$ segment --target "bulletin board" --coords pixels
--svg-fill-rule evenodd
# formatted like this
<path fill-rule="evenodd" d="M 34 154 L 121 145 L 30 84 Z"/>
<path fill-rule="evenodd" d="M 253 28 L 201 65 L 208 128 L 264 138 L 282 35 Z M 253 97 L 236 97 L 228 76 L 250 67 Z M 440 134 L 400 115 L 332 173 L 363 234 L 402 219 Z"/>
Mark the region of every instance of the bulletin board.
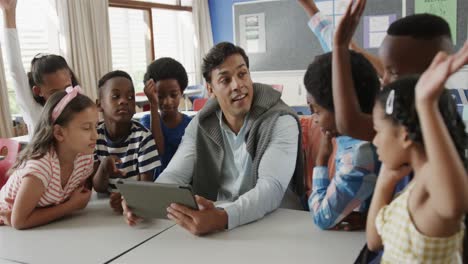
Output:
<path fill-rule="evenodd" d="M 233 5 L 234 40 L 244 48 L 247 44 L 252 52 L 248 52 L 251 71 L 273 71 L 304 70 L 316 55 L 322 54 L 323 50 L 319 41 L 307 25 L 309 19 L 296 0 L 269 0 L 237 3 Z M 369 0 L 359 26 L 355 34 L 355 39 L 359 45 L 372 53 L 376 54 L 388 27 L 392 22 L 406 15 L 424 12 L 430 12 L 445 17 L 451 27 L 452 33 L 456 48 L 459 49 L 467 39 L 468 31 L 468 0 Z M 315 0 L 318 6 L 324 14 L 329 16 L 332 22 L 337 25 L 346 7 L 346 0 Z M 239 26 L 242 21 L 242 28 Z"/>

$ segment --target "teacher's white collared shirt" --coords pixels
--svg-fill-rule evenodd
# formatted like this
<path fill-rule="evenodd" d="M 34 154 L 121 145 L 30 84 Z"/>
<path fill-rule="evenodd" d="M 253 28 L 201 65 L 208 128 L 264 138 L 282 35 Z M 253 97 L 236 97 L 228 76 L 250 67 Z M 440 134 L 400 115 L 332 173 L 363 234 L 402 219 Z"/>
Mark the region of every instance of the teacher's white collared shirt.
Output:
<path fill-rule="evenodd" d="M 220 183 L 220 189 L 218 193 L 218 201 L 228 214 L 228 225 L 229 229 L 260 219 L 266 214 L 275 210 L 280 206 L 295 169 L 297 154 L 299 130 L 296 120 L 292 116 L 286 115 L 278 118 L 273 130 L 271 141 L 262 158 L 259 165 L 257 182 L 255 187 L 242 193 L 243 181 L 250 177 L 252 162 L 243 139 L 245 135 L 241 136 L 243 127 L 237 136 L 225 132 L 226 128 L 230 130 L 224 123 L 220 122 L 222 129 L 225 151 L 225 159 L 223 163 L 223 175 L 226 175 Z M 190 184 L 192 177 L 193 169 L 197 154 L 196 147 L 197 122 L 191 122 L 186 129 L 182 142 L 173 158 L 164 171 L 155 182 L 167 183 Z"/>

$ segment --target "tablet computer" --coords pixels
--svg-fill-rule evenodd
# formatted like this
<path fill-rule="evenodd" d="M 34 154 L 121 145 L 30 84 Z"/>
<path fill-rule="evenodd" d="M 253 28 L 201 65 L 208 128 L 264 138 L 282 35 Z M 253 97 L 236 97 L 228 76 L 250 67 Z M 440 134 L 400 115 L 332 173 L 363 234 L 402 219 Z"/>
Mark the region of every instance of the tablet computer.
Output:
<path fill-rule="evenodd" d="M 167 209 L 171 203 L 177 203 L 193 209 L 198 210 L 198 206 L 192 193 L 190 186 L 179 185 L 175 184 L 168 184 L 149 182 L 126 180 L 118 180 L 115 184 L 134 214 L 140 217 L 147 218 L 158 218 L 167 219 Z"/>

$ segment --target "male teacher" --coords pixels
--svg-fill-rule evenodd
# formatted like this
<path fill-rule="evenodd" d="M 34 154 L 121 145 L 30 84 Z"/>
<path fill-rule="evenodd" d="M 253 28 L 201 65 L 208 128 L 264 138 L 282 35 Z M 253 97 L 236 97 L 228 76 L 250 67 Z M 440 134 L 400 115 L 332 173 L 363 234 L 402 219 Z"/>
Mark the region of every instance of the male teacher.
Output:
<path fill-rule="evenodd" d="M 218 44 L 211 49 L 204 59 L 202 69 L 208 90 L 213 96 L 187 127 L 182 142 L 173 158 L 156 182 L 161 183 L 191 184 L 200 210 L 194 210 L 178 204 L 172 204 L 167 210 L 167 217 L 195 235 L 202 235 L 226 229 L 230 229 L 259 219 L 281 206 L 299 208 L 299 198 L 303 190 L 303 173 L 300 134 L 300 123 L 295 112 L 280 99 L 281 94 L 267 85 L 252 82 L 249 69 L 249 60 L 243 49 L 230 43 L 225 42 Z M 135 225 L 139 218 L 133 214 L 123 201 L 124 215 L 128 224 Z M 218 201 L 215 207 L 213 201 Z"/>

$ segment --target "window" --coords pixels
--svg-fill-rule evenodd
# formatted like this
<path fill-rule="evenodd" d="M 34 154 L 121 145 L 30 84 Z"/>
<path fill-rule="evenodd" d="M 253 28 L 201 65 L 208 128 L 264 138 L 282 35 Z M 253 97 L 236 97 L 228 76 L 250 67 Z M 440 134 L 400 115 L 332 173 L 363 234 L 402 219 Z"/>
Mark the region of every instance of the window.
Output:
<path fill-rule="evenodd" d="M 171 57 L 182 63 L 187 71 L 189 78 L 189 84 L 195 84 L 195 56 L 194 52 L 195 42 L 195 36 L 192 18 L 191 8 L 192 0 L 163 0 L 141 1 L 126 1 L 126 2 L 110 0 L 109 14 L 111 37 L 113 68 L 127 71 L 132 76 L 137 93 L 143 91 L 143 78 L 148 64 L 155 59 L 163 57 Z"/>
<path fill-rule="evenodd" d="M 147 0 L 147 2 L 156 3 L 162 4 L 177 5 L 177 0 Z"/>
<path fill-rule="evenodd" d="M 23 65 L 27 73 L 30 69 L 30 63 L 33 57 L 38 53 L 59 53 L 59 49 L 58 26 L 54 20 L 55 0 L 46 1 L 42 0 L 24 0 L 18 1 L 17 10 L 17 25 L 19 38 L 21 49 Z M 11 113 L 15 115 L 20 113 L 19 107 L 16 103 L 15 91 L 13 87 L 13 83 L 10 71 L 6 62 L 6 53 L 4 45 L 2 45 L 2 50 L 4 61 L 10 108 Z M 0 12 L 0 42 L 4 44 L 4 27 L 3 12 Z"/>
<path fill-rule="evenodd" d="M 163 4 L 174 5 L 178 5 L 178 2 L 180 1 L 180 5 L 183 6 L 192 6 L 192 1 L 194 0 L 151 0 L 147 0 L 147 2 Z"/>
<path fill-rule="evenodd" d="M 130 74 L 132 77 L 136 92 L 142 92 L 144 87 L 143 80 L 144 74 L 147 66 L 151 60 L 151 53 L 149 47 L 149 29 L 145 10 L 131 9 L 125 8 L 109 7 L 109 16 L 112 56 L 113 70 L 123 70 Z"/>
<path fill-rule="evenodd" d="M 192 6 L 192 0 L 182 0 L 181 3 L 182 6 Z"/>
<path fill-rule="evenodd" d="M 195 56 L 194 52 L 195 40 L 195 36 L 191 12 L 159 9 L 152 9 L 154 34 L 153 34 L 155 54 L 155 58 L 166 57 L 172 57 L 181 63 L 186 69 L 189 79 L 189 84 L 195 84 L 195 64 L 194 60 Z"/>

